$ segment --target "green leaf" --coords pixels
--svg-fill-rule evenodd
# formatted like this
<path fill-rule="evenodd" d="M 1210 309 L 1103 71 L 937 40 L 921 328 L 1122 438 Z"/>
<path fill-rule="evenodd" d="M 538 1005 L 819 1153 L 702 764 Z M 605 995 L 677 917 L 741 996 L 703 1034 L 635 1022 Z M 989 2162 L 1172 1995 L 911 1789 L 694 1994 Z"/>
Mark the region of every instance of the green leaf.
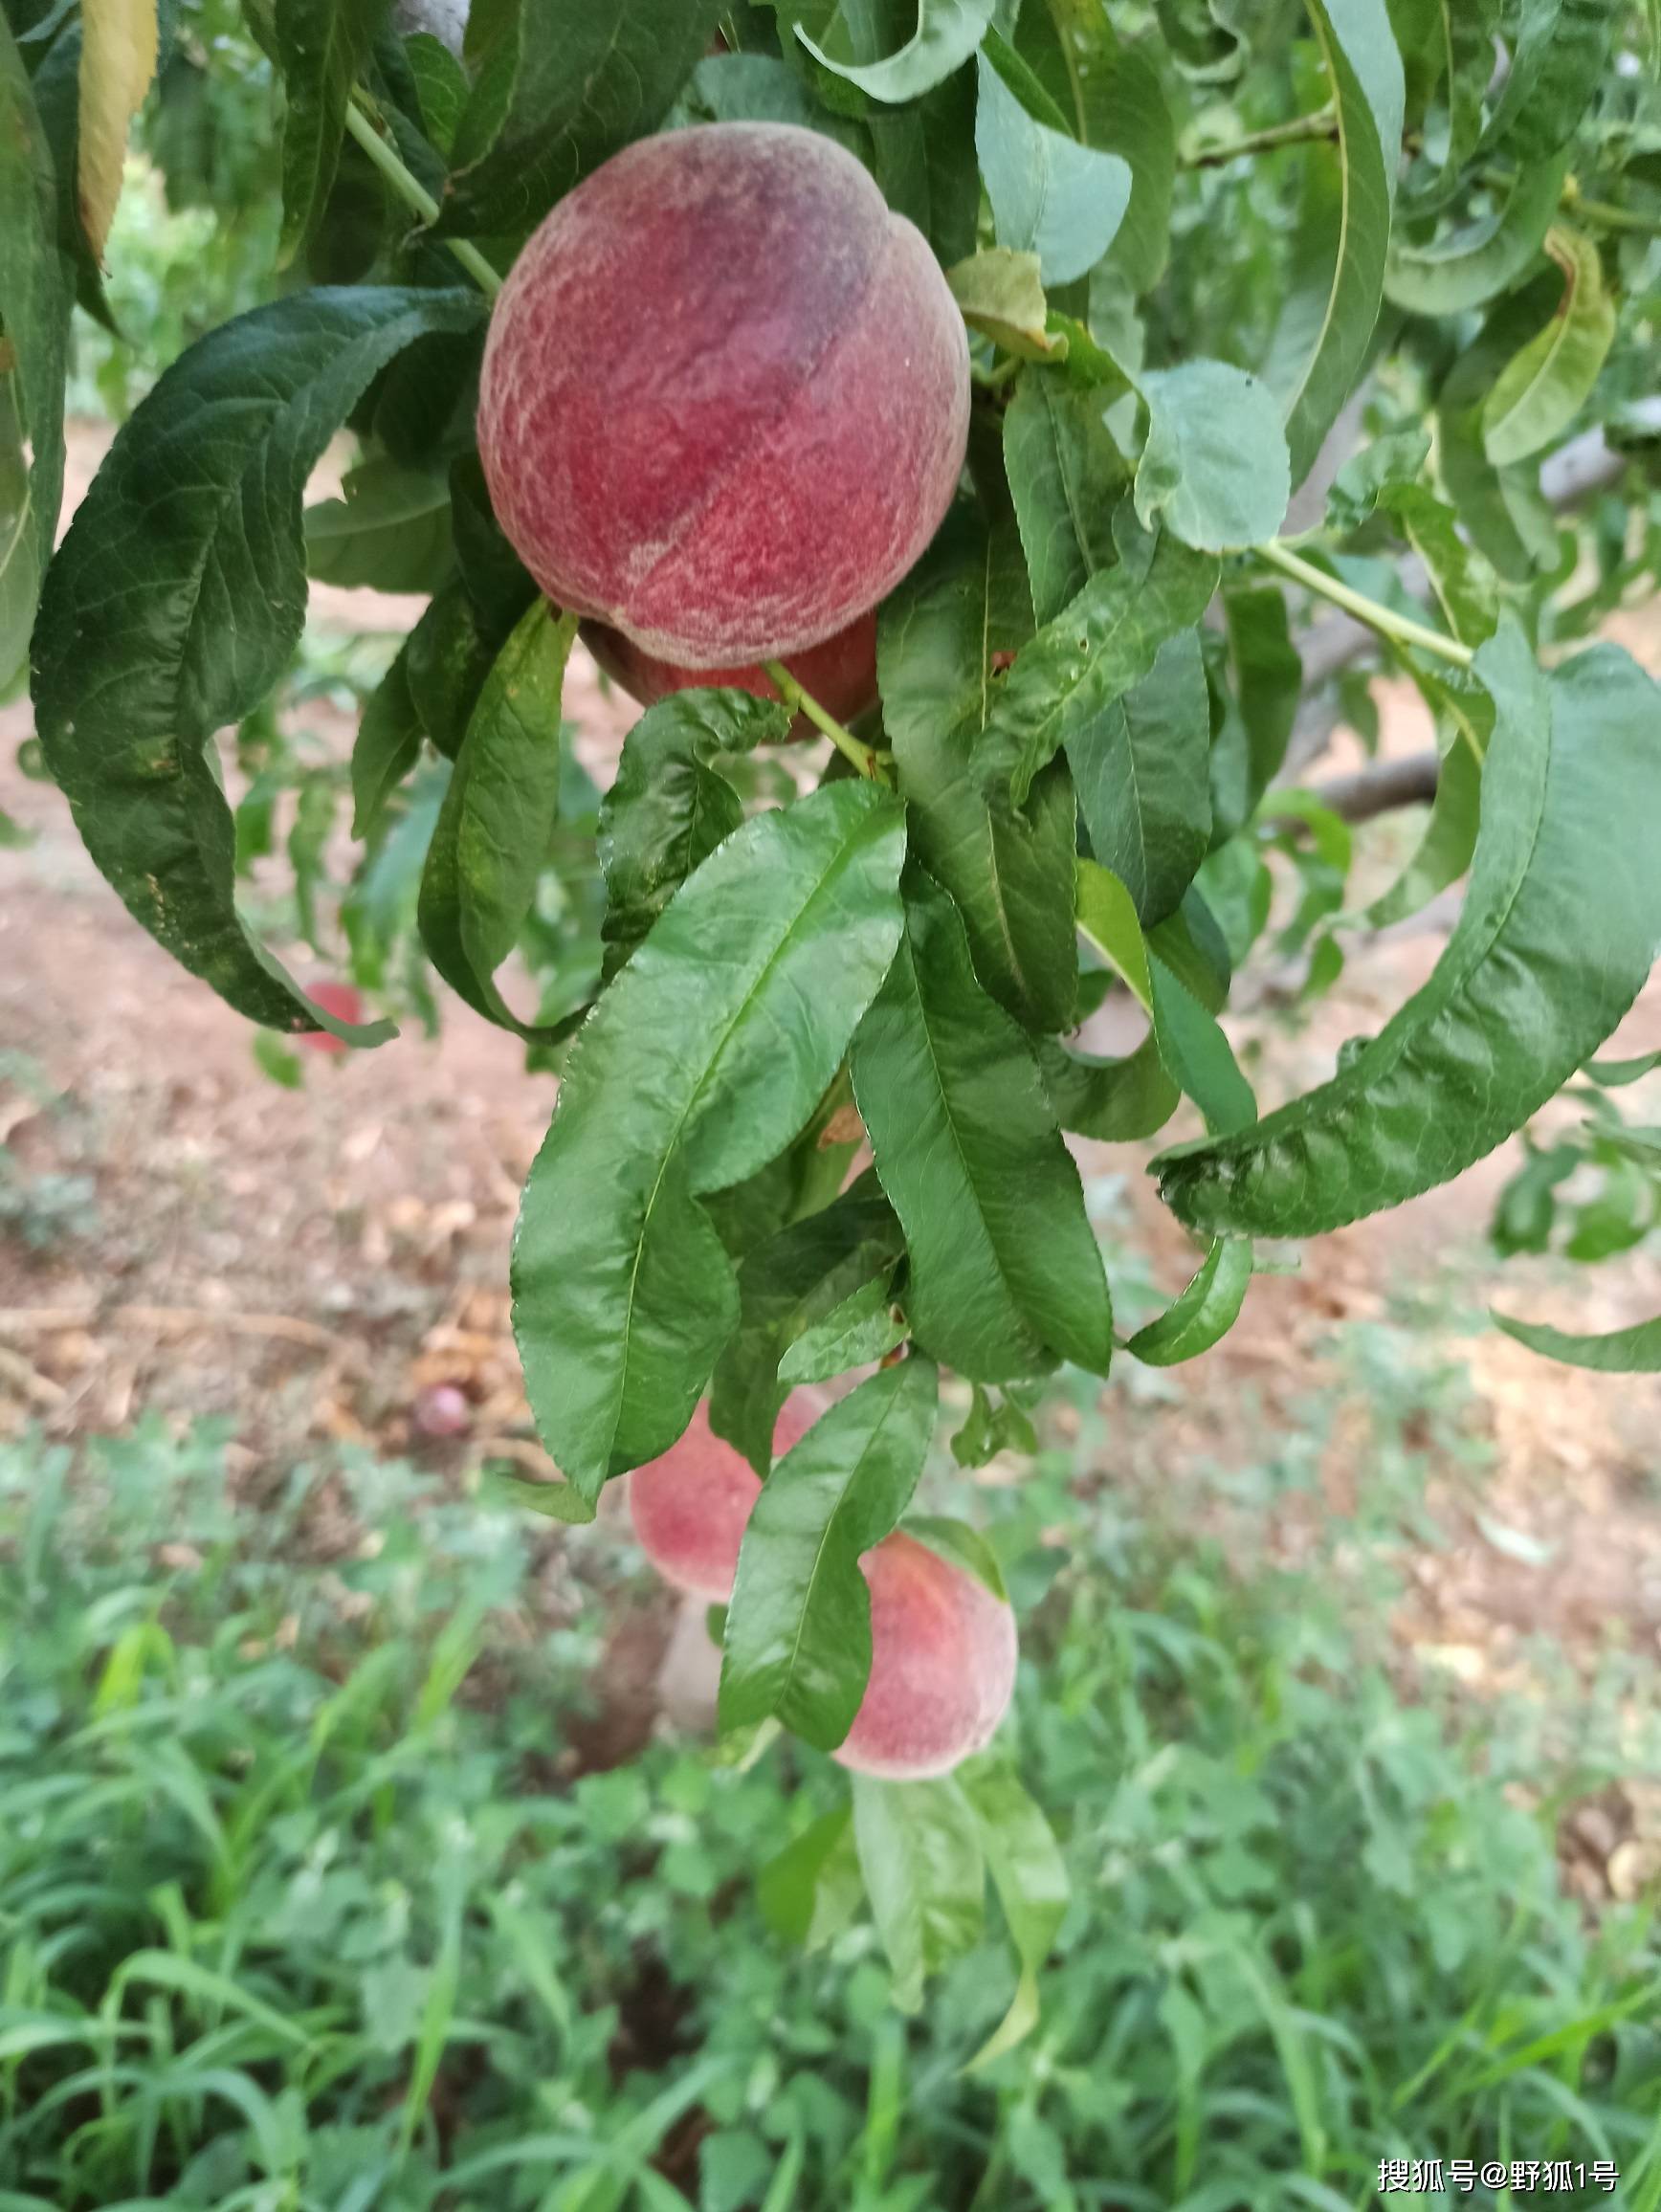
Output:
<path fill-rule="evenodd" d="M 863 1899 L 863 1887 L 853 1846 L 851 1804 L 843 1804 L 817 1820 L 761 1869 L 757 1876 L 757 1897 L 768 1925 L 782 1939 L 810 1951 L 821 1947 L 852 1921 Z"/>
<path fill-rule="evenodd" d="M 1567 154 L 1517 173 L 1489 214 L 1424 246 L 1394 240 L 1385 277 L 1385 298 L 1410 313 L 1433 317 L 1462 313 L 1509 290 L 1539 254 L 1561 195 L 1568 159 Z"/>
<path fill-rule="evenodd" d="M 1476 340 L 1454 363 L 1438 394 L 1436 411 L 1437 447 L 1441 476 L 1468 535 L 1505 578 L 1523 583 L 1533 576 L 1536 557 L 1530 531 L 1530 502 L 1538 503 L 1538 472 L 1517 467 L 1496 470 L 1484 450 L 1483 410 L 1495 380 L 1506 364 L 1552 316 L 1561 295 L 1561 279 L 1550 266 L 1519 292 L 1498 302 Z"/>
<path fill-rule="evenodd" d="M 1019 15 L 1016 46 L 1064 114 L 1079 144 L 1121 156 L 1132 173 L 1129 205 L 1109 252 L 1109 264 L 1120 270 L 1134 296 L 1147 292 L 1159 279 L 1167 256 L 1175 164 L 1175 135 L 1159 72 L 1141 47 L 1122 44 L 1096 0 L 1036 0 Z"/>
<path fill-rule="evenodd" d="M 539 1034 L 512 1013 L 492 978 L 513 949 L 531 909 L 558 817 L 561 778 L 560 706 L 566 665 L 577 631 L 577 616 L 561 616 L 541 599 L 527 610 L 498 654 L 473 711 L 436 825 L 421 882 L 418 919 L 423 943 L 438 973 L 481 1016 L 526 1038 Z"/>
<path fill-rule="evenodd" d="M 1217 562 L 1161 532 L 1147 559 L 1141 551 L 1093 576 L 1074 599 L 1022 650 L 1009 672 L 994 692 L 975 751 L 976 769 L 989 797 L 1007 789 L 1017 807 L 1026 805 L 1034 778 L 1060 750 L 1104 742 L 1101 728 L 1128 689 L 1148 675 L 1164 642 L 1199 622 L 1219 580 Z"/>
<path fill-rule="evenodd" d="M 1209 1129 L 1224 1133 L 1249 1126 L 1257 1117 L 1254 1098 L 1224 1034 L 1207 1009 L 1147 943 L 1128 889 L 1115 874 L 1096 862 L 1080 859 L 1076 865 L 1077 923 L 1081 934 L 1119 974 L 1149 1016 L 1157 1057 L 1173 1083 L 1199 1106 Z"/>
<path fill-rule="evenodd" d="M 874 1173 L 868 1171 L 830 1205 L 786 1226 L 745 1256 L 739 1272 L 740 1321 L 717 1366 L 711 1387 L 710 1415 L 713 1429 L 738 1449 L 764 1478 L 770 1468 L 775 1423 L 790 1388 L 778 1375 L 787 1349 L 878 1272 L 890 1274 L 904 1247 L 901 1230 Z"/>
<path fill-rule="evenodd" d="M 1456 738 L 1443 757 L 1429 817 L 1418 849 L 1393 882 L 1356 919 L 1368 929 L 1383 929 L 1418 913 L 1468 871 L 1475 851 L 1480 817 L 1482 764 L 1473 748 Z"/>
<path fill-rule="evenodd" d="M 437 232 L 448 236 L 527 231 L 567 191 L 623 145 L 654 131 L 711 40 L 720 13 L 720 0 L 509 0 L 488 18 L 496 35 L 483 39 L 473 91 L 459 122 Z"/>
<path fill-rule="evenodd" d="M 1522 0 L 1511 68 L 1495 112 L 1481 141 L 1484 152 L 1503 147 L 1508 164 L 1526 170 L 1550 158 L 1581 128 L 1609 63 L 1609 51 L 1618 27 L 1619 12 L 1604 0 Z"/>
<path fill-rule="evenodd" d="M 1149 673 L 1068 743 L 1068 758 L 1092 853 L 1129 888 L 1140 920 L 1150 926 L 1175 910 L 1205 857 L 1212 835 L 1209 780 L 1210 707 L 1198 632 L 1185 629 L 1163 643 Z"/>
<path fill-rule="evenodd" d="M 1185 1362 L 1212 1348 L 1231 1329 L 1243 1306 L 1253 1270 L 1252 1247 L 1247 1239 L 1218 1238 L 1212 1245 L 1201 1268 L 1172 1305 L 1130 1338 L 1126 1349 L 1145 1365 L 1167 1366 Z"/>
<path fill-rule="evenodd" d="M 1099 1252 L 1086 1214 L 1076 1169 L 1063 1143 L 1026 1037 L 976 984 L 963 925 L 948 897 L 919 870 L 905 881 L 905 929 L 888 979 L 854 1037 L 851 1062 L 855 1095 L 885 1190 L 904 1228 L 912 1267 L 906 1306 L 918 1342 L 972 1381 L 996 1382 L 1040 1371 L 1057 1355 L 1104 1373 L 1111 1355 L 1111 1309 Z"/>
<path fill-rule="evenodd" d="M 51 558 L 62 490 L 65 342 L 73 292 L 56 246 L 57 206 L 53 160 L 23 61 L 6 20 L 0 19 L 0 687 L 10 682 L 25 653 L 40 581 Z"/>
<path fill-rule="evenodd" d="M 1593 1059 L 1587 1062 L 1582 1073 L 1601 1088 L 1624 1088 L 1661 1069 L 1661 1051 L 1653 1051 L 1619 1060 Z"/>
<path fill-rule="evenodd" d="M 419 108 L 419 122 L 428 140 L 441 157 L 449 157 L 470 86 L 460 60 L 436 35 L 423 30 L 408 33 L 401 42 Z"/>
<path fill-rule="evenodd" d="M 1052 335 L 1037 254 L 995 247 L 979 252 L 948 268 L 945 278 L 966 324 L 1017 357 L 1038 361 L 1061 357 L 1067 351 L 1066 341 Z"/>
<path fill-rule="evenodd" d="M 1038 2019 L 1037 1979 L 1053 1945 L 1070 1901 L 1070 1884 L 1061 1851 L 1043 1811 L 1008 1767 L 974 1766 L 960 1777 L 960 1785 L 976 1818 L 986 1860 L 1020 1961 L 1021 1975 L 1015 1998 L 1001 2026 L 969 2063 L 966 2071 L 980 2071 L 1021 2042 Z"/>
<path fill-rule="evenodd" d="M 779 1364 L 779 1381 L 794 1385 L 830 1380 L 854 1367 L 882 1359 L 907 1339 L 908 1325 L 894 1314 L 889 1273 L 887 1270 L 850 1294 L 792 1344 Z"/>
<path fill-rule="evenodd" d="M 854 1832 L 861 1870 L 893 1977 L 895 2005 L 903 2012 L 917 2010 L 926 1977 L 973 1947 L 984 1929 L 986 1868 L 978 1823 L 958 1782 L 951 1779 L 897 1783 L 856 1774 L 853 1793 Z"/>
<path fill-rule="evenodd" d="M 1246 372 L 1222 362 L 1194 359 L 1174 369 L 1145 373 L 1137 386 L 1149 409 L 1150 428 L 1136 475 L 1135 510 L 1145 528 L 1160 522 L 1187 545 L 1217 552 L 1246 547 L 1274 536 L 1283 521 L 1290 494 L 1290 462 L 1276 405 L 1266 385 Z"/>
<path fill-rule="evenodd" d="M 1210 775 L 1215 842 L 1224 843 L 1250 820 L 1283 763 L 1303 691 L 1303 663 L 1292 642 L 1285 596 L 1277 587 L 1232 586 L 1222 593 L 1228 668 L 1233 678 L 1232 690 L 1218 682 L 1224 713 L 1212 745 Z"/>
<path fill-rule="evenodd" d="M 1532 1351 L 1558 1362 L 1604 1373 L 1661 1373 L 1661 1318 L 1605 1334 L 1582 1335 L 1565 1333 L 1548 1325 L 1522 1321 L 1495 1312 L 1493 1317 L 1500 1329 Z"/>
<path fill-rule="evenodd" d="M 781 742 L 788 735 L 789 714 L 781 704 L 737 689 L 697 688 L 671 695 L 649 709 L 628 733 L 614 781 L 600 808 L 599 855 L 607 885 L 608 908 L 603 929 L 607 981 L 622 966 L 681 884 L 744 818 L 740 795 L 713 764 L 720 754 L 745 752 L 759 744 Z"/>
<path fill-rule="evenodd" d="M 515 1327 L 538 1427 L 567 1480 L 591 1499 L 609 1475 L 660 1454 L 680 1433 L 740 1315 L 731 1264 L 697 1197 L 742 1181 L 770 1161 L 808 1120 L 893 957 L 901 925 L 897 889 L 904 841 L 903 815 L 892 797 L 871 783 L 832 783 L 792 807 L 755 816 L 720 847 L 686 884 L 587 1020 L 568 1059 L 553 1121 L 525 1187 L 514 1250 Z"/>
<path fill-rule="evenodd" d="M 275 52 L 286 99 L 282 137 L 282 226 L 278 265 L 286 265 L 318 230 L 337 173 L 352 85 L 368 61 L 388 0 L 274 0 Z"/>
<path fill-rule="evenodd" d="M 1477 672 L 1495 699 L 1497 717 L 1483 776 L 1482 815 L 1470 891 L 1457 927 L 1428 984 L 1320 1089 L 1283 1107 L 1244 1136 L 1167 1153 L 1154 1163 L 1164 1198 L 1183 1220 L 1207 1232 L 1297 1236 L 1320 1233 L 1451 1180 L 1517 1129 L 1610 1035 L 1646 979 L 1661 940 L 1661 874 L 1653 868 L 1652 827 L 1661 804 L 1661 752 L 1654 743 L 1658 689 L 1619 649 L 1599 646 L 1544 675 L 1535 667 L 1519 633 L 1509 624 L 1477 654 Z M 1588 882 L 1599 886 L 1595 908 L 1583 899 Z"/>
<path fill-rule="evenodd" d="M 283 1029 L 322 1027 L 365 1045 L 391 1034 L 388 1025 L 352 1033 L 320 1013 L 245 929 L 233 907 L 233 825 L 210 755 L 213 733 L 252 712 L 284 668 L 302 629 L 305 595 L 301 502 L 306 480 L 333 432 L 376 372 L 423 332 L 472 328 L 483 304 L 467 293 L 366 288 L 295 294 L 218 328 L 174 363 L 118 435 L 51 568 L 35 635 L 35 704 L 43 750 L 92 856 L 138 920 L 179 961 L 250 1018 Z"/>
<path fill-rule="evenodd" d="M 431 593 L 442 584 L 452 565 L 451 496 L 446 476 L 378 457 L 349 472 L 343 481 L 343 498 L 318 502 L 304 512 L 308 574 L 315 580 L 346 588 L 369 587 L 391 592 Z"/>
<path fill-rule="evenodd" d="M 829 1409 L 770 1472 L 745 1526 L 726 1627 L 720 1689 L 720 1718 L 722 1731 L 749 1726 L 772 1715 L 817 1749 L 830 1752 L 842 1743 L 859 1709 L 872 1663 L 870 1595 L 858 1559 L 897 1527 L 923 1469 L 936 1419 L 938 1379 L 931 1361 L 913 1357 L 876 1374 Z"/>
<path fill-rule="evenodd" d="M 402 782 L 419 759 L 423 732 L 410 685 L 407 640 L 364 709 L 352 753 L 351 772 L 354 806 L 352 836 L 365 842 L 373 835 L 391 793 Z"/>
<path fill-rule="evenodd" d="M 1026 808 L 982 787 L 978 741 L 996 697 L 992 656 L 1010 653 L 1031 635 L 1030 609 L 1020 548 L 1012 522 L 991 527 L 976 507 L 954 509 L 923 560 L 884 606 L 878 624 L 878 672 L 886 724 L 908 808 L 912 850 L 956 902 L 968 933 L 977 976 L 999 1003 L 1034 1031 L 1058 1030 L 1071 1022 L 1076 988 L 1076 956 L 1069 874 L 1076 838 L 1074 799 L 1066 767 L 1058 762 L 1037 778 Z"/>
<path fill-rule="evenodd" d="M 1153 1135 L 1168 1121 L 1182 1100 L 1181 1085 L 1168 1073 L 1152 1032 L 1136 1051 L 1119 1058 L 1102 1058 L 1077 1053 L 1050 1039 L 1039 1041 L 1039 1068 L 1061 1127 L 1101 1142 L 1137 1141 Z"/>
<path fill-rule="evenodd" d="M 1029 574 L 1035 616 L 1041 624 L 1056 618 L 1096 571 L 1113 565 L 1118 557 L 1113 535 L 1113 519 L 1131 474 L 1103 418 L 1103 396 L 1099 390 L 1079 387 L 1059 370 L 1033 367 L 1021 375 L 1003 422 L 1004 458 Z"/>
<path fill-rule="evenodd" d="M 1308 0 L 1308 11 L 1325 64 L 1339 122 L 1335 201 L 1321 210 L 1336 251 L 1332 276 L 1312 342 L 1282 393 L 1293 483 L 1301 483 L 1366 361 L 1382 299 L 1406 98 L 1402 68 L 1384 0 Z"/>
<path fill-rule="evenodd" d="M 1077 143 L 1031 116 L 985 51 L 979 57 L 975 136 L 979 165 L 992 209 L 998 244 L 1013 251 L 1036 253 L 1045 284 L 1063 285 L 1086 275 L 1105 254 L 1125 214 L 1131 193 L 1131 172 L 1122 159 Z"/>
<path fill-rule="evenodd" d="M 1529 458 L 1566 431 L 1589 396 L 1613 341 L 1616 323 L 1615 306 L 1605 290 L 1598 246 L 1589 238 L 1560 224 L 1547 232 L 1546 250 L 1563 273 L 1564 290 L 1552 320 L 1504 366 L 1489 394 L 1482 412 L 1483 441 L 1488 460 L 1496 467 Z"/>
<path fill-rule="evenodd" d="M 995 0 L 917 0 L 917 31 L 904 46 L 881 60 L 863 64 L 837 59 L 813 40 L 798 23 L 796 36 L 822 66 L 877 100 L 896 104 L 916 99 L 951 76 L 978 48 L 994 12 Z"/>

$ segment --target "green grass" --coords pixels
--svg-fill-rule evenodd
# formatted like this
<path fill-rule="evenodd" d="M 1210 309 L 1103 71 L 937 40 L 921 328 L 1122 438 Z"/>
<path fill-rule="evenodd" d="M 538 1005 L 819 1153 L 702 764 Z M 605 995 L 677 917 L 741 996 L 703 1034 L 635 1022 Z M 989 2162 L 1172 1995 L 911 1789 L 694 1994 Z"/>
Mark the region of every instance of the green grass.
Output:
<path fill-rule="evenodd" d="M 550 1568 L 543 1530 L 405 1469 L 353 1457 L 300 1471 L 258 1511 L 228 1502 L 221 1440 L 145 1430 L 75 1464 L 37 1443 L 0 1451 L 0 2212 L 169 2205 L 263 2212 L 742 2212 L 1366 2206 L 1383 2157 L 1615 2159 L 1623 2207 L 1661 2208 L 1661 1949 L 1649 1909 L 1615 1909 L 1595 1924 L 1559 1893 L 1549 1825 L 1506 1793 L 1519 1779 L 1549 1804 L 1607 1779 L 1590 1749 L 1543 1769 L 1546 1734 L 1587 1747 L 1611 1735 L 1606 1714 L 1468 1713 L 1399 1691 L 1383 1662 L 1390 1537 L 1378 1514 L 1296 1579 L 1186 1535 L 1185 1498 L 1160 1513 L 1077 1477 L 1114 1433 L 1091 1411 L 1074 1453 L 1045 1452 L 1027 1485 L 983 1498 L 1028 1624 L 1016 1731 L 1021 1770 L 1064 1836 L 1074 1888 L 1030 2040 L 981 2076 L 960 2072 L 1009 2002 L 1013 1966 L 994 1946 L 947 1970 L 915 2022 L 895 2014 L 875 1937 L 859 1924 L 809 1958 L 785 1949 L 754 1905 L 754 1870 L 840 1792 L 834 1768 L 773 1750 L 747 1770 L 666 1742 L 616 1771 L 573 1774 L 609 1599 L 637 1569 L 623 1542 L 590 1531 Z M 1414 1486 L 1403 1428 L 1435 1437 L 1406 1378 L 1379 1390 L 1371 1451 L 1406 1516 Z M 305 1498 L 326 1480 L 381 1540 L 353 1558 L 307 1564 Z M 1289 1439 L 1284 1468 L 1265 1454 L 1263 1496 L 1296 1486 L 1308 1443 Z"/>

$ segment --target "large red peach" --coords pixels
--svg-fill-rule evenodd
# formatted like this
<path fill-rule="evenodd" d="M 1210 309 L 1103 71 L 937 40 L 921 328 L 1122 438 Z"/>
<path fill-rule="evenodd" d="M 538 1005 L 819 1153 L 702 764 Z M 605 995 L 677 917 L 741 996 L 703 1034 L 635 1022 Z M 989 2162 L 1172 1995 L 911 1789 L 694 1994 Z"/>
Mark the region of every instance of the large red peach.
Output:
<path fill-rule="evenodd" d="M 553 601 L 621 630 L 648 653 L 683 669 L 733 668 L 790 655 L 832 636 L 881 599 L 919 557 L 949 506 L 965 453 L 969 406 L 968 350 L 960 313 L 922 234 L 890 211 L 865 167 L 830 138 L 795 126 L 726 122 L 664 133 L 624 148 L 557 204 L 519 256 L 492 316 L 480 384 L 479 449 L 496 514 L 531 573 Z"/>
<path fill-rule="evenodd" d="M 698 670 L 671 664 L 644 652 L 621 632 L 594 621 L 583 625 L 582 636 L 600 668 L 642 706 L 650 706 L 675 692 L 701 686 L 733 686 L 764 697 L 777 697 L 776 688 L 760 666 Z M 789 673 L 839 721 L 852 721 L 876 702 L 876 613 L 869 609 L 841 632 L 788 658 Z M 798 714 L 791 724 L 791 737 L 808 740 L 817 733 L 807 716 Z"/>
<path fill-rule="evenodd" d="M 673 1585 L 716 1604 L 731 1599 L 742 1533 L 762 1485 L 745 1458 L 709 1427 L 707 1402 L 700 1401 L 686 1430 L 667 1453 L 629 1473 L 628 1499 L 636 1538 L 660 1575 Z M 812 1424 L 820 1408 L 810 1394 L 799 1391 L 787 1398 L 773 1433 L 775 1457 L 790 1449 Z"/>
<path fill-rule="evenodd" d="M 975 1576 L 904 1534 L 897 1533 L 859 1560 L 870 1591 L 873 1658 L 865 1694 L 850 1733 L 833 1757 L 851 1770 L 896 1781 L 941 1776 L 990 1741 L 1010 1701 L 1018 1648 L 1013 1612 Z"/>

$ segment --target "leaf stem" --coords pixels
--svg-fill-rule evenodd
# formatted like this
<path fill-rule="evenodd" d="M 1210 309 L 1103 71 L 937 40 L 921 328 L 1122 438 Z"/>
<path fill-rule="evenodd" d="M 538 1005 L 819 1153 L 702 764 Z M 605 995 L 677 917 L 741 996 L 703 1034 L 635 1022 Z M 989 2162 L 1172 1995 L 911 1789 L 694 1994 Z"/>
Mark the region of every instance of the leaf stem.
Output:
<path fill-rule="evenodd" d="M 1338 120 L 1335 108 L 1328 106 L 1213 147 L 1207 147 L 1184 155 L 1181 166 L 1189 168 L 1218 166 L 1289 144 L 1332 138 L 1338 133 Z"/>
<path fill-rule="evenodd" d="M 1474 656 L 1471 649 L 1456 640 L 1392 610 L 1328 575 L 1274 539 L 1252 548 L 1258 557 L 1308 589 L 1330 601 L 1397 646 L 1414 646 L 1464 670 L 1472 667 Z"/>
<path fill-rule="evenodd" d="M 438 219 L 439 204 L 411 172 L 353 98 L 347 104 L 345 120 L 346 129 L 397 195 L 429 224 Z M 470 241 L 448 239 L 444 241 L 456 260 L 492 300 L 501 292 L 503 278 Z"/>
<path fill-rule="evenodd" d="M 770 659 L 761 664 L 785 704 L 795 713 L 801 713 L 844 754 L 864 778 L 884 783 L 888 781 L 877 753 L 835 719 L 780 661 Z"/>
<path fill-rule="evenodd" d="M 1577 189 L 1572 196 L 1565 190 L 1562 203 L 1565 208 L 1587 222 L 1601 228 L 1647 235 L 1661 233 L 1661 217 L 1648 216 L 1607 202 L 1581 197 Z"/>

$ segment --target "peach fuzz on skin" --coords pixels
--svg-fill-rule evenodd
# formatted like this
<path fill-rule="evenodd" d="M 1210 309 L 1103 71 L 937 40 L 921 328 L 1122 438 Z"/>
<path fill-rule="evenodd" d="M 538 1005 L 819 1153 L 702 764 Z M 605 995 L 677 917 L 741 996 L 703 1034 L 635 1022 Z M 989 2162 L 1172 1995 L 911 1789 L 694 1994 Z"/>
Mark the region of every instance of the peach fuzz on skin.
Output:
<path fill-rule="evenodd" d="M 715 1604 L 730 1601 L 743 1531 L 762 1484 L 742 1455 L 710 1429 L 707 1402 L 700 1400 L 686 1430 L 666 1454 L 632 1471 L 628 1478 L 628 1501 L 635 1536 L 655 1569 L 671 1585 Z M 786 1402 L 773 1433 L 775 1458 L 791 1449 L 811 1425 L 821 1407 L 807 1393 L 796 1392 Z"/>

